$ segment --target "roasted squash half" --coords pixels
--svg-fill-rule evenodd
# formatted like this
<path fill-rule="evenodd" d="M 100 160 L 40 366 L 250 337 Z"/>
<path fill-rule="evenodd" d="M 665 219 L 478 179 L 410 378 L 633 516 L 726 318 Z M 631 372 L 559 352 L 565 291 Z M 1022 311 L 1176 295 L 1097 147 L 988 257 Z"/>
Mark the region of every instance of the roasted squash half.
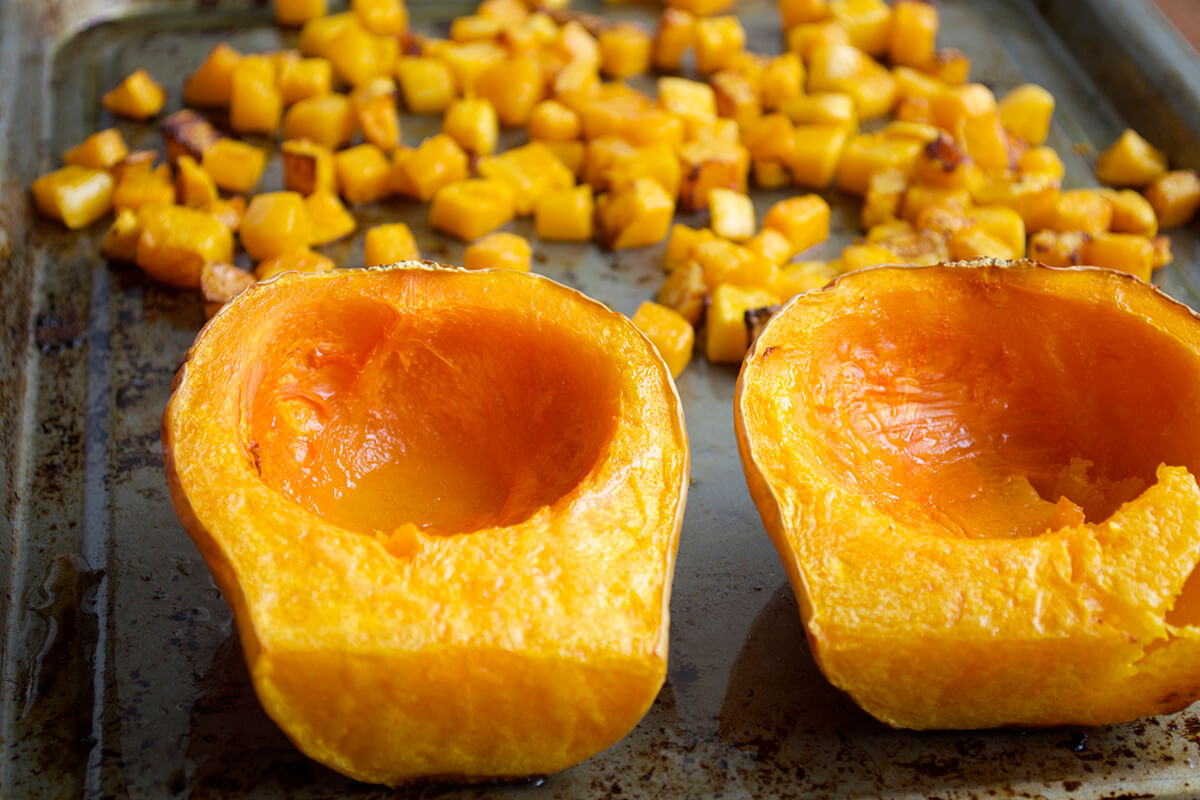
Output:
<path fill-rule="evenodd" d="M 922 729 L 1113 723 L 1184 708 L 1200 695 L 1200 492 L 1194 476 L 1200 473 L 1200 322 L 1190 310 L 1129 275 L 1093 268 L 1053 269 L 1028 262 L 980 262 L 919 268 L 880 267 L 847 274 L 829 287 L 797 297 L 768 324 L 742 368 L 736 395 L 736 433 L 749 488 L 791 580 L 815 658 L 826 676 L 870 713 L 893 726 Z"/>
<path fill-rule="evenodd" d="M 254 686 L 267 713 L 309 756 L 359 780 L 397 785 L 423 779 L 472 780 L 553 773 L 616 742 L 640 720 L 664 682 L 671 578 L 687 487 L 688 449 L 681 407 L 669 372 L 651 345 L 627 319 L 576 292 L 535 275 L 504 271 L 467 272 L 411 262 L 389 268 L 287 274 L 248 289 L 204 327 L 179 373 L 163 422 L 166 469 L 175 506 L 233 610 Z"/>

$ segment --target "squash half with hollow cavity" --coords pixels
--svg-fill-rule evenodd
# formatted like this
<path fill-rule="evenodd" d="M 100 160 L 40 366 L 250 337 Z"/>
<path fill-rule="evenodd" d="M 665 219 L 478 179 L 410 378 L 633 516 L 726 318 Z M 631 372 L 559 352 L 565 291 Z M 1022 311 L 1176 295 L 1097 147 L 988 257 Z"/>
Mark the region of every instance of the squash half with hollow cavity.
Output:
<path fill-rule="evenodd" d="M 686 494 L 688 450 L 681 406 L 669 373 L 652 346 L 628 320 L 578 293 L 535 275 L 501 271 L 466 272 L 410 262 L 387 269 L 291 273 L 248 289 L 210 321 L 191 349 L 165 413 L 163 435 L 168 478 L 178 514 L 203 554 L 234 613 L 253 684 L 266 711 L 307 755 L 357 779 L 396 785 L 423 779 L 475 780 L 552 773 L 617 742 L 643 716 L 665 679 L 671 577 Z"/>
<path fill-rule="evenodd" d="M 986 262 L 918 268 L 881 267 L 848 274 L 829 287 L 798 297 L 768 324 L 742 368 L 736 396 L 736 429 L 748 485 L 795 589 L 814 656 L 828 679 L 886 724 L 917 729 L 1112 723 L 1181 709 L 1200 696 L 1200 493 L 1194 477 L 1200 469 L 1200 322 L 1192 312 L 1132 276 L 1096 268 L 1056 270 L 1026 262 Z"/>

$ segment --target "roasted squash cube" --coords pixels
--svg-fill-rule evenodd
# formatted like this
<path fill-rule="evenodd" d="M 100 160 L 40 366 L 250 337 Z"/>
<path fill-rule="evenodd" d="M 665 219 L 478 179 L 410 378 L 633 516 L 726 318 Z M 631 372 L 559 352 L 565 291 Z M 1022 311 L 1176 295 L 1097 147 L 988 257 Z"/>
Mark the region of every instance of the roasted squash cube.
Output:
<path fill-rule="evenodd" d="M 845 271 L 852 271 L 881 265 L 902 263 L 902 259 L 894 252 L 885 246 L 874 243 L 852 244 L 843 248 L 841 259 Z"/>
<path fill-rule="evenodd" d="M 296 192 L 285 191 L 258 194 L 252 198 L 240 226 L 239 237 L 243 247 L 254 261 L 260 261 L 308 245 L 310 241 L 310 220 L 303 196 Z"/>
<path fill-rule="evenodd" d="M 1109 268 L 1130 273 L 1146 281 L 1150 280 L 1155 260 L 1155 249 L 1152 241 L 1143 236 L 1105 232 L 1085 237 L 1080 252 L 1080 260 L 1082 264 Z"/>
<path fill-rule="evenodd" d="M 754 237 L 757 227 L 753 203 L 747 195 L 718 187 L 710 190 L 708 203 L 711 219 L 711 226 L 714 234 L 732 241 L 743 241 Z"/>
<path fill-rule="evenodd" d="M 307 195 L 318 191 L 336 193 L 337 183 L 332 151 L 328 147 L 306 140 L 284 140 L 280 149 L 284 173 L 283 180 L 285 189 Z"/>
<path fill-rule="evenodd" d="M 695 16 L 680 9 L 667 7 L 662 12 L 659 18 L 653 45 L 653 63 L 660 71 L 677 72 L 681 67 L 684 55 L 693 45 Z"/>
<path fill-rule="evenodd" d="M 372 227 L 367 230 L 364 245 L 364 266 L 378 266 L 411 260 L 417 260 L 421 258 L 418 247 L 411 231 L 405 223 L 399 222 Z"/>
<path fill-rule="evenodd" d="M 854 98 L 846 93 L 832 92 L 830 93 L 819 93 L 801 96 L 785 102 L 780 109 L 793 123 L 801 124 L 841 126 L 853 133 L 858 130 L 858 117 Z"/>
<path fill-rule="evenodd" d="M 828 262 L 820 261 L 809 261 L 786 264 L 779 272 L 773 292 L 781 299 L 785 300 L 801 293 L 823 287 L 836 277 L 837 271 L 831 267 Z"/>
<path fill-rule="evenodd" d="M 750 125 L 761 116 L 762 110 L 759 87 L 740 72 L 727 69 L 718 72 L 710 77 L 710 84 L 713 88 L 719 116 L 734 120 L 742 130 Z"/>
<path fill-rule="evenodd" d="M 1006 245 L 1013 258 L 1023 258 L 1026 250 L 1026 231 L 1023 219 L 1017 212 L 1010 208 L 1002 206 L 975 206 L 967 212 L 975 225 Z"/>
<path fill-rule="evenodd" d="M 692 260 L 692 248 L 699 243 L 717 238 L 710 228 L 695 229 L 681 223 L 676 223 L 671 228 L 664 256 L 664 270 L 671 271 L 682 266 Z"/>
<path fill-rule="evenodd" d="M 169 205 L 175 203 L 176 191 L 169 168 L 165 163 L 154 169 L 125 169 L 122 173 L 112 193 L 112 205 L 117 209 L 138 209 L 145 205 L 164 204 Z"/>
<path fill-rule="evenodd" d="M 598 226 L 601 237 L 605 245 L 612 250 L 646 246 L 660 241 L 666 237 L 674 214 L 674 200 L 656 181 L 649 179 L 638 179 L 601 197 L 597 205 Z"/>
<path fill-rule="evenodd" d="M 206 210 L 220 198 L 215 182 L 191 156 L 183 155 L 176 162 L 177 173 L 176 180 L 176 199 L 180 204 Z"/>
<path fill-rule="evenodd" d="M 657 143 L 615 152 L 607 168 L 601 176 L 600 186 L 614 189 L 621 188 L 637 178 L 649 178 L 655 180 L 673 197 L 678 196 L 682 178 L 682 169 L 673 147 L 666 143 Z"/>
<path fill-rule="evenodd" d="M 761 106 L 766 112 L 781 109 L 785 104 L 804 96 L 805 72 L 803 62 L 797 53 L 784 53 L 769 60 L 762 74 L 760 82 L 761 92 Z"/>
<path fill-rule="evenodd" d="M 693 44 L 697 69 L 702 74 L 709 74 L 728 67 L 744 51 L 746 39 L 745 30 L 736 16 L 725 16 L 697 19 L 694 24 L 693 35 Z"/>
<path fill-rule="evenodd" d="M 227 263 L 217 262 L 206 262 L 202 268 L 200 279 L 200 292 L 205 305 L 206 317 L 211 318 L 221 307 L 230 302 L 238 295 L 254 283 L 256 279 L 252 273 Z"/>
<path fill-rule="evenodd" d="M 901 217 L 923 229 L 929 226 L 921 224 L 922 216 L 928 208 L 937 208 L 951 212 L 956 215 L 965 217 L 966 213 L 972 202 L 971 195 L 965 188 L 946 188 L 920 183 L 913 183 L 905 191 L 901 206 Z"/>
<path fill-rule="evenodd" d="M 819 22 L 829 19 L 832 14 L 829 0 L 778 0 L 778 5 L 781 15 L 784 29 L 791 29 L 802 24 Z"/>
<path fill-rule="evenodd" d="M 277 255 L 259 262 L 255 268 L 255 277 L 261 281 L 267 280 L 286 272 L 306 272 L 327 271 L 335 268 L 334 262 L 329 258 L 306 247 L 301 247 Z"/>
<path fill-rule="evenodd" d="M 114 220 L 105 234 L 101 243 L 100 252 L 106 259 L 133 263 L 136 258 L 137 242 L 140 236 L 141 228 L 137 212 L 130 209 L 124 209 L 118 211 Z"/>
<path fill-rule="evenodd" d="M 1020 257 L 1007 243 L 1002 241 L 979 226 L 967 226 L 955 232 L 951 238 L 951 253 L 954 259 L 963 260 L 982 258 L 1012 259 Z"/>
<path fill-rule="evenodd" d="M 183 102 L 190 106 L 202 106 L 225 107 L 229 105 L 231 100 L 233 71 L 242 54 L 226 43 L 222 42 L 214 46 L 205 60 L 185 81 L 183 88 Z"/>
<path fill-rule="evenodd" d="M 1054 96 L 1044 88 L 1031 84 L 1025 84 L 1010 91 L 999 101 L 998 108 L 1000 119 L 1006 129 L 1023 139 L 1027 143 L 1036 147 L 1044 142 L 1048 134 L 1055 105 Z"/>
<path fill-rule="evenodd" d="M 335 193 L 328 191 L 317 191 L 308 195 L 304 200 L 309 224 L 308 245 L 321 246 L 350 235 L 356 229 L 356 221 Z"/>
<path fill-rule="evenodd" d="M 304 23 L 299 35 L 298 48 L 304 56 L 328 58 L 338 36 L 346 30 L 352 28 L 361 28 L 361 24 L 353 12 L 348 11 L 340 13 L 311 19 Z"/>
<path fill-rule="evenodd" d="M 1145 195 L 1157 216 L 1160 229 L 1168 229 L 1185 225 L 1192 219 L 1200 205 L 1200 179 L 1193 170 L 1177 170 L 1160 175 L 1145 189 Z"/>
<path fill-rule="evenodd" d="M 723 188 L 744 194 L 748 192 L 748 179 L 750 164 L 749 152 L 740 144 L 690 142 L 680 147 L 679 156 L 682 172 L 679 196 L 681 206 L 688 211 L 700 210 L 707 207 L 709 192 L 715 188 Z"/>
<path fill-rule="evenodd" d="M 694 244 L 691 253 L 692 258 L 702 269 L 706 285 L 710 292 L 724 284 L 770 289 L 776 280 L 778 266 L 768 259 L 741 245 L 716 237 Z"/>
<path fill-rule="evenodd" d="M 597 38 L 600 46 L 600 70 L 609 77 L 621 79 L 646 73 L 650 66 L 653 42 L 649 33 L 639 25 L 632 23 L 616 23 L 601 30 Z"/>
<path fill-rule="evenodd" d="M 515 213 L 522 216 L 532 214 L 534 206 L 539 198 L 549 192 L 574 187 L 574 175 L 541 142 L 533 142 L 494 156 L 479 159 L 477 169 L 480 176 L 506 183 L 513 189 Z"/>
<path fill-rule="evenodd" d="M 154 204 L 143 207 L 138 214 L 140 233 L 136 250 L 136 263 L 153 279 L 182 288 L 199 289 L 202 267 L 209 262 L 229 263 L 233 256 L 233 243 L 231 230 L 207 212 L 182 206 Z"/>
<path fill-rule="evenodd" d="M 1109 229 L 1113 232 L 1137 234 L 1153 238 L 1158 232 L 1158 219 L 1153 207 L 1146 197 L 1132 189 L 1097 189 L 1098 193 L 1110 202 L 1112 209 L 1112 217 Z"/>
<path fill-rule="evenodd" d="M 658 90 L 657 103 L 661 108 L 684 117 L 712 118 L 717 116 L 716 98 L 712 87 L 706 84 L 678 77 L 667 76 L 659 78 L 657 85 Z"/>
<path fill-rule="evenodd" d="M 1010 168 L 1008 138 L 996 112 L 989 112 L 984 114 L 969 116 L 962 119 L 958 130 L 967 153 L 983 169 L 994 172 L 1000 172 Z"/>
<path fill-rule="evenodd" d="M 944 91 L 931 99 L 931 108 L 935 124 L 939 127 L 955 136 L 959 134 L 963 120 L 970 117 L 980 116 L 997 112 L 997 104 L 993 92 L 987 87 L 981 84 L 972 84 L 948 86 Z"/>
<path fill-rule="evenodd" d="M 266 162 L 266 154 L 259 148 L 231 138 L 223 138 L 205 151 L 201 160 L 201 166 L 211 176 L 218 187 L 227 191 L 243 193 L 248 192 L 258 183 Z"/>
<path fill-rule="evenodd" d="M 166 101 L 166 90 L 143 69 L 138 69 L 125 78 L 119 85 L 104 95 L 102 99 L 103 107 L 114 114 L 140 120 L 147 119 L 159 113 Z"/>
<path fill-rule="evenodd" d="M 696 261 L 688 261 L 670 272 L 660 287 L 656 298 L 657 302 L 676 311 L 693 326 L 699 325 L 703 317 L 705 308 L 708 302 L 708 291 L 705 283 L 703 270 Z"/>
<path fill-rule="evenodd" d="M 678 9 L 700 17 L 709 16 L 719 13 L 728 9 L 734 4 L 735 0 L 665 0 L 664 4 L 672 8 Z"/>
<path fill-rule="evenodd" d="M 544 79 L 539 65 L 532 56 L 523 54 L 496 62 L 480 74 L 474 88 L 478 96 L 490 102 L 494 108 L 500 123 L 508 127 L 517 127 L 525 125 L 533 108 L 544 95 Z"/>
<path fill-rule="evenodd" d="M 394 190 L 424 202 L 429 202 L 440 188 L 446 185 L 465 180 L 471 176 L 468 156 L 455 140 L 446 134 L 438 134 L 427 139 L 415 150 L 399 150 L 394 154 L 392 169 L 392 186 Z"/>
<path fill-rule="evenodd" d="M 358 128 L 362 131 L 364 139 L 390 155 L 400 144 L 401 127 L 395 97 L 395 84 L 391 78 L 380 76 L 362 84 L 354 90 L 351 96 L 351 103 Z"/>
<path fill-rule="evenodd" d="M 781 266 L 791 258 L 794 253 L 793 245 L 786 235 L 774 228 L 765 228 L 743 245 L 749 250 L 777 266 Z"/>
<path fill-rule="evenodd" d="M 222 134 L 206 119 L 190 109 L 182 109 L 167 116 L 161 123 L 168 161 L 175 164 L 182 155 L 187 155 L 199 162 L 205 151 L 222 138 Z"/>
<path fill-rule="evenodd" d="M 1082 231 L 1093 235 L 1110 230 L 1113 213 L 1113 203 L 1097 190 L 1084 189 L 1062 192 L 1059 197 L 1058 206 L 1053 228 L 1058 231 Z"/>
<path fill-rule="evenodd" d="M 277 66 L 277 81 L 285 105 L 290 106 L 302 100 L 330 93 L 332 89 L 333 76 L 331 62 L 322 58 L 296 58 L 287 60 Z"/>
<path fill-rule="evenodd" d="M 1017 165 L 1018 171 L 1025 173 L 1041 173 L 1050 175 L 1059 180 L 1065 176 L 1065 167 L 1056 151 L 1049 147 L 1041 146 L 1030 149 L 1022 154 Z"/>
<path fill-rule="evenodd" d="M 813 53 L 826 46 L 850 44 L 848 32 L 838 23 L 831 19 L 824 21 L 798 24 L 787 29 L 786 37 L 787 50 L 800 56 L 805 63 L 809 61 Z"/>
<path fill-rule="evenodd" d="M 331 93 L 302 100 L 288 109 L 283 119 L 283 134 L 286 139 L 293 140 L 305 139 L 330 149 L 336 149 L 350 142 L 356 130 L 356 119 L 350 99 L 343 94 Z"/>
<path fill-rule="evenodd" d="M 38 210 L 44 215 L 57 219 L 70 229 L 85 227 L 109 212 L 113 208 L 114 181 L 107 171 L 75 165 L 69 165 L 36 178 L 31 186 Z"/>
<path fill-rule="evenodd" d="M 773 293 L 763 289 L 741 287 L 730 284 L 723 284 L 715 288 L 711 296 L 711 304 L 706 313 L 705 355 L 711 363 L 741 362 L 749 346 L 749 330 L 745 320 L 746 312 L 776 304 L 778 300 Z"/>
<path fill-rule="evenodd" d="M 390 176 L 391 166 L 386 155 L 377 146 L 366 143 L 354 147 L 339 151 L 334 154 L 334 166 L 341 195 L 350 203 L 368 203 L 387 197 L 391 192 Z"/>
<path fill-rule="evenodd" d="M 880 57 L 888 53 L 891 42 L 892 18 L 892 8 L 882 0 L 831 0 L 830 7 L 834 20 L 846 30 L 850 44 L 873 57 Z"/>
<path fill-rule="evenodd" d="M 408 12 L 404 0 L 352 0 L 351 8 L 364 28 L 373 33 L 388 36 L 394 36 L 404 33 L 408 26 Z"/>
<path fill-rule="evenodd" d="M 1119 187 L 1141 188 L 1147 186 L 1167 171 L 1167 159 L 1165 154 L 1156 148 L 1131 129 L 1126 129 L 1114 144 L 1097 158 L 1096 175 L 1103 182 Z"/>
<path fill-rule="evenodd" d="M 264 55 L 247 55 L 239 59 L 233 70 L 230 106 L 230 123 L 234 130 L 241 132 L 272 133 L 278 128 L 283 110 L 283 95 L 277 84 L 274 61 Z"/>
<path fill-rule="evenodd" d="M 545 193 L 536 201 L 534 210 L 535 228 L 539 238 L 549 241 L 590 241 L 594 232 L 595 207 L 592 186 L 584 184 L 573 188 L 556 190 Z"/>
<path fill-rule="evenodd" d="M 514 215 L 514 191 L 508 184 L 497 180 L 471 179 L 446 185 L 436 192 L 430 210 L 429 223 L 432 227 L 451 234 L 464 241 L 470 242 L 510 221 Z"/>
<path fill-rule="evenodd" d="M 72 165 L 96 169 L 108 169 L 120 162 L 126 157 L 128 150 L 119 131 L 113 127 L 91 135 L 82 142 L 64 153 L 63 160 L 65 165 Z"/>
<path fill-rule="evenodd" d="M 694 347 L 694 330 L 691 324 L 675 310 L 651 301 L 644 301 L 631 318 L 633 322 L 652 343 L 667 365 L 673 377 L 678 377 L 689 363 Z"/>
<path fill-rule="evenodd" d="M 908 177 L 899 169 L 886 169 L 873 173 L 870 177 L 861 212 L 861 224 L 865 230 L 899 217 L 901 204 L 908 186 Z"/>
<path fill-rule="evenodd" d="M 423 54 L 440 58 L 449 66 L 455 77 L 458 94 L 465 97 L 470 97 L 475 95 L 479 78 L 492 66 L 510 57 L 509 53 L 500 44 L 490 41 L 478 41 L 465 43 L 441 43 L 437 46 L 424 49 Z"/>
<path fill-rule="evenodd" d="M 398 38 L 388 35 L 377 35 L 358 25 L 346 25 L 332 40 L 325 54 L 339 78 L 351 86 L 357 86 L 375 77 L 391 74 L 399 53 Z"/>
<path fill-rule="evenodd" d="M 483 98 L 466 98 L 453 102 L 446 112 L 442 128 L 443 132 L 451 136 L 468 152 L 482 156 L 490 155 L 496 147 L 499 125 L 497 112 L 491 102 Z"/>
<path fill-rule="evenodd" d="M 406 108 L 412 113 L 423 114 L 444 112 L 451 104 L 457 96 L 454 74 L 446 63 L 438 59 L 425 56 L 406 56 L 399 57 L 396 63 L 395 72 Z"/>
<path fill-rule="evenodd" d="M 525 238 L 516 234 L 498 231 L 489 234 L 468 246 L 464 252 L 463 265 L 466 269 L 504 269 L 529 272 L 532 255 L 531 247 Z"/>
<path fill-rule="evenodd" d="M 923 0 L 896 0 L 892 8 L 891 26 L 888 41 L 888 52 L 893 64 L 915 67 L 934 61 L 939 21 L 938 9 L 934 4 Z"/>
<path fill-rule="evenodd" d="M 275 18 L 278 25 L 284 27 L 298 27 L 313 19 L 323 17 L 327 14 L 326 0 L 274 0 Z"/>
<path fill-rule="evenodd" d="M 925 147 L 924 143 L 918 140 L 890 137 L 878 132 L 870 134 L 861 134 L 850 137 L 841 153 L 836 172 L 836 179 L 839 187 L 848 192 L 860 195 L 864 194 L 868 188 L 870 176 L 876 172 L 887 169 L 895 169 L 907 175 L 911 174 L 918 158 Z"/>
<path fill-rule="evenodd" d="M 828 238 L 830 230 L 830 208 L 827 202 L 817 195 L 809 194 L 780 201 L 771 207 L 763 221 L 763 228 L 774 228 L 784 234 L 792 244 L 793 252 L 800 253 Z"/>
<path fill-rule="evenodd" d="M 1029 239 L 1029 257 L 1052 267 L 1068 267 L 1082 264 L 1081 255 L 1084 242 L 1090 237 L 1081 232 L 1073 232 L 1061 233 L 1047 229 L 1039 231 Z"/>
<path fill-rule="evenodd" d="M 848 94 L 853 97 L 859 118 L 868 119 L 887 114 L 891 111 L 897 99 L 896 82 L 889 71 L 861 50 L 850 45 L 826 45 L 812 51 L 808 62 L 807 83 L 809 92 L 838 92 Z"/>
<path fill-rule="evenodd" d="M 578 139 L 581 132 L 581 123 L 579 114 L 558 100 L 550 99 L 537 103 L 532 110 L 528 123 L 530 137 L 535 140 L 552 141 Z"/>

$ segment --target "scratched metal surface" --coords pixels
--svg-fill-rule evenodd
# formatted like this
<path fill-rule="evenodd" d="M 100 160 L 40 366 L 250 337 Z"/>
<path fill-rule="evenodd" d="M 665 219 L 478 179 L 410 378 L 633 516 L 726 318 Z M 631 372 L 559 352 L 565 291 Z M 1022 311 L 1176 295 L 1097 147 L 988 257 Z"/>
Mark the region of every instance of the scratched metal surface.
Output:
<path fill-rule="evenodd" d="M 86 134 L 115 122 L 98 108 L 99 94 L 136 66 L 146 66 L 171 89 L 169 108 L 178 108 L 181 80 L 220 39 L 251 52 L 293 42 L 272 27 L 267 3 L 63 0 L 0 3 L 0 351 L 0 614 L 0 796 L 8 798 L 385 797 L 394 793 L 345 779 L 300 755 L 261 712 L 250 687 L 228 611 L 171 508 L 162 475 L 158 421 L 177 365 L 203 320 L 199 297 L 151 284 L 135 269 L 106 264 L 96 256 L 104 224 L 74 234 L 33 216 L 26 186 Z M 731 413 L 735 371 L 696 360 L 679 381 L 692 439 L 693 482 L 678 558 L 668 683 L 642 723 L 622 743 L 545 782 L 473 787 L 428 787 L 409 794 L 430 797 L 1037 797 L 1200 796 L 1200 718 L 1196 710 L 1111 728 L 921 734 L 889 730 L 874 722 L 822 679 L 809 655 L 792 596 L 744 486 L 735 451 Z M 1200 167 L 1200 68 L 1195 55 L 1138 4 L 1113 0 L 943 0 L 943 42 L 971 53 L 977 76 L 1001 91 L 1028 79 L 1050 87 L 1060 102 L 1050 143 L 1067 157 L 1071 186 L 1091 183 L 1086 148 L 1106 145 L 1129 120 L 1186 166 Z M 660 248 L 614 255 L 583 247 L 535 243 L 536 269 L 629 312 L 657 286 Z M 427 230 L 420 206 L 399 202 L 359 211 L 361 224 L 399 218 L 413 225 L 426 255 L 455 263 L 463 248 Z M 1194 230 L 1174 237 L 1178 262 L 1158 278 L 1169 292 L 1197 306 L 1200 269 Z M 772 2 L 748 0 L 739 6 L 757 50 L 781 48 Z M 853 236 L 855 203 L 830 193 L 836 212 L 834 237 L 820 255 L 832 254 Z M 466 3 L 412 3 L 417 27 L 435 31 Z M 155 127 L 117 122 L 133 145 L 160 146 Z M 326 249 L 342 265 L 361 258 L 361 237 Z M 436 120 L 407 118 L 404 139 L 413 144 L 435 129 Z M 606 13 L 650 20 L 647 8 L 616 5 Z M 260 186 L 279 186 L 278 163 Z M 759 212 L 781 195 L 760 195 Z"/>

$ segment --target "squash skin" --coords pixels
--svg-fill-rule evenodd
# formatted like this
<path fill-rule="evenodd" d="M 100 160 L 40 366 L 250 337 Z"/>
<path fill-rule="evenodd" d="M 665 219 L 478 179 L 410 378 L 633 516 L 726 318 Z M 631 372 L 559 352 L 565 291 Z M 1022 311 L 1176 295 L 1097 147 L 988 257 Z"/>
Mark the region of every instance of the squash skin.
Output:
<path fill-rule="evenodd" d="M 917 268 L 879 267 L 848 274 L 829 286 L 795 299 L 769 323 L 744 363 L 737 387 L 735 413 L 739 450 L 749 489 L 792 584 L 815 659 L 827 678 L 875 717 L 896 728 L 959 729 L 1109 724 L 1182 709 L 1200 697 L 1200 629 L 1195 611 L 1197 582 L 1188 580 L 1200 559 L 1200 491 L 1190 469 L 1177 465 L 1158 466 L 1153 484 L 1106 519 L 1015 539 L 957 537 L 889 511 L 828 460 L 827 443 L 801 424 L 810 395 L 790 394 L 781 387 L 786 375 L 806 382 L 836 378 L 815 368 L 814 337 L 822 322 L 890 292 L 933 292 L 946 303 L 987 302 L 1011 289 L 1095 305 L 1140 322 L 1188 352 L 1193 382 L 1200 371 L 1200 325 L 1192 311 L 1129 275 L 1091 268 L 1053 269 L 1032 263 L 985 261 Z M 1173 605 L 1186 618 L 1171 617 Z M 1054 324 L 1046 319 L 1023 324 Z"/>
<path fill-rule="evenodd" d="M 620 740 L 643 716 L 665 681 L 671 580 L 686 495 L 689 457 L 680 401 L 667 369 L 648 341 L 625 318 L 572 290 L 531 274 L 450 269 L 428 263 L 408 262 L 379 269 L 284 275 L 249 288 L 210 321 L 189 352 L 164 415 L 163 438 L 168 480 L 175 507 L 232 609 L 256 692 L 267 713 L 306 755 L 358 780 L 396 785 L 432 780 L 476 781 L 548 774 L 568 767 Z M 410 312 L 447 303 L 519 312 L 534 325 L 575 326 L 612 359 L 620 413 L 594 467 L 571 491 L 517 523 L 448 535 L 414 532 L 409 551 L 394 556 L 375 537 L 338 526 L 266 484 L 246 444 L 245 377 L 270 345 L 272 313 L 299 293 L 329 302 L 366 295 Z"/>

